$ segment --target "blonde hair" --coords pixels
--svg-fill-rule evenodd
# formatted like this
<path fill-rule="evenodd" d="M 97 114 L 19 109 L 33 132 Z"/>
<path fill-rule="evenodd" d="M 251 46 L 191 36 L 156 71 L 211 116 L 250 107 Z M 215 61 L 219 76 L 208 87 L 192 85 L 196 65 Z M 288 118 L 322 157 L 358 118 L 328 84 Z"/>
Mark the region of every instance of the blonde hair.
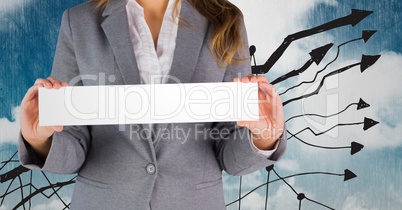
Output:
<path fill-rule="evenodd" d="M 240 58 L 236 55 L 239 50 L 243 50 L 245 46 L 243 44 L 243 37 L 241 36 L 241 32 L 242 14 L 238 8 L 227 0 L 189 0 L 190 4 L 201 14 L 213 24 L 214 30 L 210 46 L 211 52 L 219 64 L 228 64 L 237 63 L 244 60 L 248 58 Z M 111 0 L 89 0 L 95 3 L 97 8 L 103 9 Z M 175 16 L 179 15 L 178 12 L 178 6 L 181 0 L 175 0 L 174 11 L 172 15 Z"/>

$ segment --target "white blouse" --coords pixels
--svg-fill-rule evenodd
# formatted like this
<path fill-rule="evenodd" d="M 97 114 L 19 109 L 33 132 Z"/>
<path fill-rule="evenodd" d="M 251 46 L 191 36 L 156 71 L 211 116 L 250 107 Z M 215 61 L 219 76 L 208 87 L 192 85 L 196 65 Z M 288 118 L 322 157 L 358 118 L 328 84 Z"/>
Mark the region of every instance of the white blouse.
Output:
<path fill-rule="evenodd" d="M 128 18 L 129 28 L 131 40 L 141 79 L 141 83 L 146 84 L 163 84 L 166 82 L 168 74 L 172 65 L 178 29 L 178 20 L 177 16 L 173 21 L 172 13 L 174 8 L 174 0 L 169 0 L 167 8 L 165 12 L 157 42 L 156 51 L 151 32 L 146 22 L 144 15 L 144 9 L 140 6 L 136 0 L 128 0 L 126 7 Z M 276 148 L 272 150 L 261 150 L 257 148 L 251 139 L 250 145 L 251 144 L 254 151 L 268 158 L 275 152 L 279 142 L 276 144 Z M 152 124 L 149 124 L 149 129 L 152 129 Z M 180 4 L 179 6 L 179 12 L 180 10 Z"/>
<path fill-rule="evenodd" d="M 138 4 L 136 0 L 129 0 L 126 6 L 128 17 L 128 21 L 130 29 L 130 35 L 142 83 L 147 84 L 162 84 L 166 82 L 166 78 L 172 65 L 174 52 L 176 44 L 176 40 L 178 28 L 178 17 L 174 21 L 172 17 L 172 12 L 174 8 L 174 1 L 169 1 L 164 17 L 158 38 L 156 50 L 155 47 L 151 32 L 145 20 L 144 13 L 144 9 Z"/>

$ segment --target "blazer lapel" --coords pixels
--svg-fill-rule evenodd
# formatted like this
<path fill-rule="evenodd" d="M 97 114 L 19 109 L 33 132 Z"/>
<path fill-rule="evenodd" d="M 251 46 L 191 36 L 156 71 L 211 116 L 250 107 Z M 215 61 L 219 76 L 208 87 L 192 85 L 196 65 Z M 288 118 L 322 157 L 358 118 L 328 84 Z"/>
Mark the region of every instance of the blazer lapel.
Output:
<path fill-rule="evenodd" d="M 198 60 L 201 48 L 203 45 L 205 36 L 207 32 L 208 24 L 207 19 L 197 12 L 187 0 L 182 0 L 180 15 L 188 24 L 179 25 L 176 42 L 176 46 L 172 65 L 167 83 L 188 83 L 191 79 Z"/>
<path fill-rule="evenodd" d="M 135 56 L 131 42 L 128 23 L 127 14 L 124 0 L 114 0 L 109 2 L 102 14 L 105 18 L 101 25 L 111 46 L 114 53 L 117 64 L 124 80 L 125 84 L 140 84 L 140 79 L 139 72 L 136 61 Z"/>
<path fill-rule="evenodd" d="M 124 81 L 126 85 L 136 84 L 140 84 L 140 78 L 139 71 L 135 57 L 133 49 L 130 35 L 129 30 L 129 26 L 127 17 L 127 13 L 125 5 L 126 1 L 124 0 L 111 0 L 107 5 L 102 14 L 105 18 L 101 25 L 113 51 L 116 61 Z M 153 153 L 152 139 L 150 135 L 147 135 L 147 139 L 149 143 L 151 149 L 151 153 Z M 141 130 L 148 129 L 148 125 L 140 124 Z"/>
<path fill-rule="evenodd" d="M 176 46 L 172 65 L 167 83 L 186 83 L 190 82 L 207 32 L 208 24 L 207 19 L 197 12 L 187 0 L 182 0 L 180 15 L 188 24 L 183 24 L 178 27 Z M 113 0 L 108 3 L 102 14 L 105 18 L 101 25 L 112 48 L 119 68 L 123 77 L 125 84 L 140 84 L 140 79 L 139 72 L 132 46 L 131 41 L 125 5 L 126 1 L 122 0 Z M 156 133 L 166 128 L 171 123 L 157 124 L 155 128 Z M 153 140 L 155 142 L 159 141 L 160 136 L 156 136 Z"/>

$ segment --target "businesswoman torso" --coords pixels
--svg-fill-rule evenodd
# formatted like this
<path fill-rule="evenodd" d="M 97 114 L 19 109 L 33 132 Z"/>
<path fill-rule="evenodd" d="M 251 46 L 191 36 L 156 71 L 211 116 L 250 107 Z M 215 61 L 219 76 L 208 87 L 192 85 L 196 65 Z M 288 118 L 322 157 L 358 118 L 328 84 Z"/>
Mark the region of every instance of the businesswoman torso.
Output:
<path fill-rule="evenodd" d="M 28 130 L 36 123 L 28 123 L 30 105 L 38 86 L 52 86 L 56 88 L 67 85 L 57 81 L 66 81 L 73 85 L 114 85 L 143 83 L 133 47 L 126 7 L 127 0 L 112 0 L 103 8 L 96 8 L 96 4 L 91 2 L 85 3 L 64 12 L 52 72 L 52 77 L 47 80 L 38 80 L 36 85 L 29 90 L 21 105 L 22 113 L 22 133 L 19 143 L 20 163 L 29 168 L 64 174 L 69 173 L 78 173 L 71 205 L 71 209 L 225 209 L 222 186 L 222 169 L 233 175 L 244 175 L 274 163 L 283 155 L 286 145 L 286 137 L 277 133 L 269 142 L 267 149 L 275 149 L 268 156 L 256 148 L 251 139 L 250 127 L 238 127 L 235 122 L 206 123 L 160 124 L 153 125 L 153 130 L 181 130 L 173 135 L 157 136 L 147 135 L 141 132 L 150 127 L 144 125 L 67 126 L 63 128 L 59 126 L 43 129 L 35 135 L 51 136 L 45 141 L 40 142 L 32 138 L 35 129 Z M 179 17 L 182 24 L 178 25 L 176 42 L 170 69 L 165 83 L 180 82 L 184 83 L 225 82 L 244 77 L 243 82 L 262 80 L 261 78 L 247 78 L 250 72 L 250 67 L 247 61 L 247 45 L 244 27 L 242 21 L 237 21 L 243 42 L 234 55 L 237 62 L 227 63 L 231 58 L 215 52 L 211 46 L 216 26 L 197 10 L 189 0 L 182 0 L 178 5 L 180 9 Z M 283 110 L 279 110 L 278 122 L 283 124 Z"/>

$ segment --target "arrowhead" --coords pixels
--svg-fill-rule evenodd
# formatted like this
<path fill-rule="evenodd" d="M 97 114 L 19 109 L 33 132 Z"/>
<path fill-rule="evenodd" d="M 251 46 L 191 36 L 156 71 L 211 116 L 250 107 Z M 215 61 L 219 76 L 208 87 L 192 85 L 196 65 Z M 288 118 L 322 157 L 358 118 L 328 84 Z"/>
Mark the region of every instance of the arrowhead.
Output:
<path fill-rule="evenodd" d="M 253 45 L 252 44 L 249 48 L 250 56 L 253 56 L 254 55 L 256 51 L 256 47 Z"/>
<path fill-rule="evenodd" d="M 366 30 L 362 32 L 362 37 L 365 43 L 378 31 L 375 30 Z"/>
<path fill-rule="evenodd" d="M 365 146 L 361 144 L 356 142 L 352 142 L 351 145 L 351 155 L 353 155 L 359 152 L 363 147 Z"/>
<path fill-rule="evenodd" d="M 272 169 L 273 171 L 274 165 L 269 165 L 271 166 L 267 166 L 266 169 L 269 173 Z"/>
<path fill-rule="evenodd" d="M 358 176 L 351 171 L 347 169 L 345 169 L 344 173 L 345 171 L 344 177 L 344 181 L 348 181 L 349 180 L 357 177 Z"/>
<path fill-rule="evenodd" d="M 382 56 L 380 55 L 376 55 L 372 56 L 368 55 L 362 55 L 361 63 L 360 68 L 362 73 L 363 72 L 368 68 L 370 67 L 377 62 L 377 60 Z"/>
<path fill-rule="evenodd" d="M 364 125 L 363 130 L 367 130 L 375 125 L 379 123 L 379 122 L 376 121 L 369 118 L 366 118 L 365 116 L 364 121 Z"/>
<path fill-rule="evenodd" d="M 326 54 L 333 45 L 334 44 L 330 43 L 328 44 L 320 47 L 313 50 L 309 53 L 311 57 L 311 59 L 317 64 L 315 65 L 319 65 L 319 64 L 322 60 Z"/>
<path fill-rule="evenodd" d="M 369 15 L 373 13 L 373 11 L 369 11 L 363 10 L 352 9 L 352 14 L 350 16 L 352 19 L 351 25 L 354 26 Z"/>
<path fill-rule="evenodd" d="M 359 102 L 358 103 L 357 110 L 363 109 L 371 106 L 368 104 L 360 98 Z"/>

